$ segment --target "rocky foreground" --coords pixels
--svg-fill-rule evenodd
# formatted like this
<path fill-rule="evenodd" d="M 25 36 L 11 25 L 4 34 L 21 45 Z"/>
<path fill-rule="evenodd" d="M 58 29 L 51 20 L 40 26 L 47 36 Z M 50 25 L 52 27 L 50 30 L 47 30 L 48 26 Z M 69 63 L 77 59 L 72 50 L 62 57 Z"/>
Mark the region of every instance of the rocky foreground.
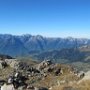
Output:
<path fill-rule="evenodd" d="M 76 69 L 71 66 L 62 64 L 58 64 L 54 63 L 49 60 L 44 60 L 44 61 L 39 63 L 35 62 L 32 63 L 31 61 L 20 61 L 16 59 L 1 58 L 0 61 L 0 86 L 1 90 L 81 90 L 77 88 L 78 89 L 70 89 L 70 87 L 64 87 L 63 89 L 59 89 L 63 86 L 66 86 L 71 85 L 71 86 L 77 83 L 77 84 L 81 83 L 79 82 L 84 79 L 85 75 L 86 74 L 82 71 L 83 72 L 78 72 Z"/>

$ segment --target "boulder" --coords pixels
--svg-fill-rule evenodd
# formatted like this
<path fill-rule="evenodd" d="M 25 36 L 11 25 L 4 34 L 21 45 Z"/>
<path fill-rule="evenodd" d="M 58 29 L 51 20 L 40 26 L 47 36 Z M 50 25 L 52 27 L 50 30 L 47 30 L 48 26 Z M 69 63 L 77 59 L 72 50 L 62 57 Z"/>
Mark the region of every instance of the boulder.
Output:
<path fill-rule="evenodd" d="M 12 84 L 13 82 L 13 77 L 9 77 L 7 82 L 9 83 L 7 84 Z"/>
<path fill-rule="evenodd" d="M 31 67 L 30 68 L 29 67 L 27 71 L 31 73 L 40 73 L 40 71 L 35 68 Z"/>
<path fill-rule="evenodd" d="M 83 78 L 85 75 L 86 74 L 82 71 L 80 71 L 77 76 L 80 78 Z"/>
<path fill-rule="evenodd" d="M 12 85 L 14 84 L 8 84 L 10 85 L 4 84 L 5 85 L 1 86 L 1 90 L 15 90 L 14 86 Z"/>
<path fill-rule="evenodd" d="M 87 71 L 84 76 L 84 77 L 79 80 L 78 84 L 79 84 L 84 81 L 90 80 L 90 71 Z"/>
<path fill-rule="evenodd" d="M 30 90 L 34 90 L 34 86 L 28 85 L 27 88 L 28 89 Z"/>
<path fill-rule="evenodd" d="M 27 79 L 26 77 L 21 74 L 23 73 L 17 72 L 16 71 L 15 75 L 9 76 L 7 83 L 9 84 L 13 84 L 16 89 L 20 87 L 21 88 L 23 88 L 27 86 L 27 84 L 25 83 Z"/>
<path fill-rule="evenodd" d="M 12 68 L 13 68 L 17 69 L 19 65 L 19 61 L 16 59 L 5 59 L 5 62 Z"/>
<path fill-rule="evenodd" d="M 55 75 L 57 76 L 58 75 L 63 74 L 63 72 L 61 68 L 57 68 L 55 71 Z"/>
<path fill-rule="evenodd" d="M 54 65 L 51 65 L 49 66 L 45 68 L 44 67 L 44 72 L 49 73 L 53 72 L 54 68 Z"/>
<path fill-rule="evenodd" d="M 20 61 L 16 59 L 5 59 L 5 62 L 12 68 L 17 69 L 15 70 L 21 69 L 19 70 L 24 69 L 24 70 L 27 69 L 28 65 L 27 67 L 27 64 Z"/>
<path fill-rule="evenodd" d="M 5 80 L 0 80 L 0 88 L 5 82 Z"/>
<path fill-rule="evenodd" d="M 45 60 L 43 61 L 39 64 L 38 64 L 37 68 L 38 70 L 42 70 L 47 67 L 51 65 L 53 63 L 49 60 Z"/>
<path fill-rule="evenodd" d="M 7 65 L 8 64 L 4 61 L 0 60 L 0 69 L 2 69 L 6 67 Z"/>

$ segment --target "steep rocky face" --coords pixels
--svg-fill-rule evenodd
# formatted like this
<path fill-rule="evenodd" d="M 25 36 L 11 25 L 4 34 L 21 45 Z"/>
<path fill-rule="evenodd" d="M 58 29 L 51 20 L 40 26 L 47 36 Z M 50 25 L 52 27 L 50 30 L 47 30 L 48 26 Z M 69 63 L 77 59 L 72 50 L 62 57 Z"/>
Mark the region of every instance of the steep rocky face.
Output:
<path fill-rule="evenodd" d="M 32 51 L 33 53 L 36 52 L 34 53 L 38 52 L 52 50 L 58 50 L 64 48 L 76 48 L 80 46 L 86 45 L 90 45 L 90 40 L 88 39 L 84 39 L 68 38 L 49 38 L 43 37 L 39 35 L 35 36 L 29 35 L 23 35 L 19 36 L 4 34 L 5 35 L 0 34 L 0 53 L 3 54 L 7 54 L 13 56 L 21 56 L 30 54 Z"/>

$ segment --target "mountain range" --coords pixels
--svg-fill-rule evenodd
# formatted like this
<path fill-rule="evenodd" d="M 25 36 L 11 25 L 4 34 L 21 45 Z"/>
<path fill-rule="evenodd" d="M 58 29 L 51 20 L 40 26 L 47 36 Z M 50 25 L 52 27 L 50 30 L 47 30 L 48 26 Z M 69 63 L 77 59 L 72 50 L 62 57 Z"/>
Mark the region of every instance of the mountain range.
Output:
<path fill-rule="evenodd" d="M 0 54 L 6 54 L 12 56 L 18 56 L 31 55 L 29 54 L 44 52 L 56 50 L 67 49 L 65 48 L 69 49 L 72 48 L 76 48 L 81 47 L 86 45 L 90 45 L 90 39 L 78 38 L 74 38 L 70 37 L 66 38 L 52 38 L 44 37 L 40 35 L 38 35 L 34 36 L 29 34 L 23 35 L 16 35 L 4 34 L 0 34 Z"/>

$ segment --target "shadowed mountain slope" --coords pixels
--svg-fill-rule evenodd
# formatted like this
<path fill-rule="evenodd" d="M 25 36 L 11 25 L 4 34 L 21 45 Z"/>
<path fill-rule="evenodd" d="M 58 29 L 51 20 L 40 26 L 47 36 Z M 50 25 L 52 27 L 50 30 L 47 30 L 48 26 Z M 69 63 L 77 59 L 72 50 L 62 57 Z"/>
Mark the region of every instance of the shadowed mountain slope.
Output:
<path fill-rule="evenodd" d="M 84 39 L 68 38 L 47 38 L 39 35 L 35 36 L 29 35 L 30 34 L 18 36 L 6 34 L 0 34 L 0 53 L 3 54 L 7 54 L 13 56 L 20 56 L 27 55 L 31 54 L 35 52 L 35 53 L 47 51 L 56 50 L 60 50 L 64 48 L 69 48 L 67 49 L 71 48 L 75 48 L 85 45 L 90 45 L 90 40 L 88 39 Z"/>

